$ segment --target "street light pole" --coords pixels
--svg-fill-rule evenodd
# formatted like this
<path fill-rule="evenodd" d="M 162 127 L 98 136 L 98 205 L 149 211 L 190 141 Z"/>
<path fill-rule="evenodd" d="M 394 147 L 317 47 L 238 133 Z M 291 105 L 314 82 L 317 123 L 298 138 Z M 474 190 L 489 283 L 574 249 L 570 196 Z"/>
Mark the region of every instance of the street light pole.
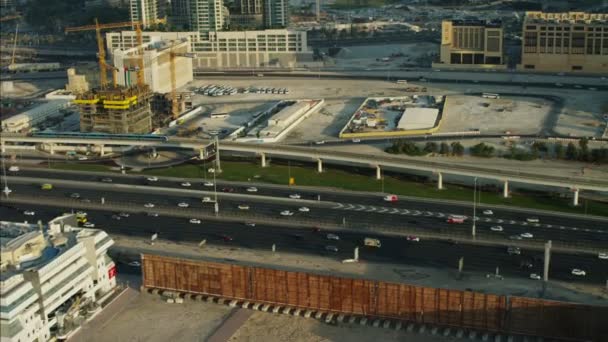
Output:
<path fill-rule="evenodd" d="M 473 206 L 473 217 L 472 230 L 471 232 L 474 239 L 476 235 L 476 197 L 477 191 L 476 187 L 477 183 L 477 177 L 475 177 L 474 180 L 474 187 Z"/>
<path fill-rule="evenodd" d="M 215 165 L 215 168 L 213 174 L 214 192 L 214 212 L 216 216 L 218 215 L 219 211 L 219 205 L 217 196 L 217 192 L 216 173 L 217 165 Z"/>

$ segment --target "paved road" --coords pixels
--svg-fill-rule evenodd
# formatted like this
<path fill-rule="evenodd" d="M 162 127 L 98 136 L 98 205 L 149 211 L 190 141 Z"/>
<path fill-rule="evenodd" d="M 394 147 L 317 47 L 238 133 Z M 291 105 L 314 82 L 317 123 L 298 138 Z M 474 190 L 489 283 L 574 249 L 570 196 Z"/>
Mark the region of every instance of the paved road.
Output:
<path fill-rule="evenodd" d="M 465 257 L 465 270 L 492 273 L 499 267 L 502 275 L 528 278 L 530 273 L 540 274 L 542 270 L 542 252 L 523 250 L 521 256 L 510 256 L 504 247 L 479 246 L 449 243 L 445 241 L 425 240 L 418 242 L 410 242 L 401 237 L 392 237 L 374 234 L 326 230 L 320 231 L 310 228 L 287 228 L 279 226 L 258 225 L 252 228 L 242 223 L 232 223 L 208 220 L 198 224 L 190 223 L 188 218 L 165 217 L 150 217 L 145 214 L 132 214 L 119 220 L 112 218 L 113 212 L 88 211 L 89 220 L 112 235 L 117 234 L 136 237 L 149 237 L 157 232 L 160 238 L 175 241 L 199 242 L 205 238 L 210 245 L 237 246 L 252 249 L 270 250 L 273 243 L 279 251 L 286 251 L 308 255 L 322 255 L 338 260 L 352 258 L 352 252 L 356 246 L 361 246 L 364 238 L 369 237 L 381 239 L 382 248 L 360 248 L 360 259 L 381 262 L 400 263 L 454 270 L 457 266 L 459 257 Z M 604 284 L 608 277 L 608 260 L 599 260 L 596 256 L 554 253 L 552 257 L 551 276 L 556 279 L 597 284 Z M 69 209 L 33 205 L 8 206 L 0 204 L 0 215 L 4 220 L 25 221 L 48 220 Z M 587 277 L 577 277 L 570 274 L 571 268 L 584 268 L 587 272 Z M 338 241 L 326 239 L 329 232 L 340 236 Z M 337 246 L 338 252 L 326 252 L 326 246 Z M 35 211 L 35 216 L 27 216 L 22 213 L 25 209 Z M 529 269 L 521 265 L 525 262 L 533 263 L 533 267 Z M 231 241 L 224 237 L 231 237 Z"/>
<path fill-rule="evenodd" d="M 394 204 L 383 201 L 381 195 L 316 189 L 295 191 L 287 187 L 256 184 L 257 192 L 247 192 L 249 186 L 218 182 L 217 189 L 220 193 L 220 210 L 235 213 L 252 212 L 272 218 L 284 218 L 279 214 L 284 210 L 289 210 L 295 213 L 291 218 L 311 221 L 315 219 L 341 224 L 345 221 L 350 226 L 355 225 L 362 228 L 373 227 L 379 223 L 399 227 L 413 227 L 441 233 L 459 232 L 468 233 L 471 229 L 471 220 L 464 224 L 450 224 L 446 222 L 449 214 L 472 216 L 473 211 L 471 206 L 437 201 L 423 201 L 404 198 Z M 490 207 L 481 206 L 477 208 L 477 233 L 479 237 L 507 238 L 527 232 L 532 234 L 534 239 L 541 241 L 551 240 L 572 243 L 585 243 L 591 246 L 608 246 L 608 219 L 588 219 L 577 216 L 563 216 L 536 214 L 514 209 L 491 208 L 493 215 L 482 214 Z M 213 186 L 204 186 L 203 182 L 190 180 L 191 186 L 187 187 L 182 186 L 180 181 L 161 179 L 155 182 L 149 182 L 142 176 L 133 176 L 111 175 L 113 183 L 107 183 L 103 190 L 77 188 L 82 185 L 70 186 L 56 186 L 52 192 L 42 192 L 39 188 L 39 182 L 10 185 L 15 192 L 32 195 L 55 196 L 59 199 L 65 199 L 75 192 L 86 198 L 97 200 L 104 196 L 107 200 L 116 199 L 138 205 L 143 209 L 143 204 L 150 202 L 156 205 L 176 208 L 178 203 L 183 202 L 211 213 L 213 208 L 211 204 L 201 204 L 201 197 L 207 196 L 213 198 Z M 21 170 L 17 176 L 56 179 L 66 179 L 66 174 L 42 169 L 40 170 Z M 104 177 L 85 173 L 69 173 L 69 180 L 89 182 L 99 185 Z M 187 193 L 169 196 L 161 192 L 151 191 L 157 187 L 185 190 L 207 191 L 207 194 Z M 135 193 L 115 188 L 119 184 L 142 185 L 151 187 L 149 193 Z M 315 201 L 306 203 L 290 201 L 289 196 L 297 193 L 304 200 Z M 242 203 L 250 206 L 249 212 L 237 208 Z M 493 226 L 502 226 L 503 232 L 490 231 Z M 538 218 L 540 223 L 528 223 L 527 218 Z M 311 212 L 299 212 L 302 206 L 308 207 Z M 228 190 L 232 190 L 233 194 L 224 195 Z M 239 198 L 234 198 L 234 194 L 242 194 Z"/>

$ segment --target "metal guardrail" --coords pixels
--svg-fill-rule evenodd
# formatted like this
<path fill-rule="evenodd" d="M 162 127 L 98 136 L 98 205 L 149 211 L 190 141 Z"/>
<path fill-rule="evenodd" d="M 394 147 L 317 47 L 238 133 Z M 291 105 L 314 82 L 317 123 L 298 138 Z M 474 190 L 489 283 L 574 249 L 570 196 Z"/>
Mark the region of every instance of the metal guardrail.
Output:
<path fill-rule="evenodd" d="M 44 195 L 38 196 L 12 194 L 7 198 L 3 198 L 3 203 L 24 203 L 65 208 L 98 210 L 114 212 L 145 213 L 154 212 L 162 215 L 174 217 L 193 218 L 243 223 L 250 222 L 258 224 L 296 228 L 305 228 L 316 227 L 334 230 L 343 230 L 363 234 L 368 233 L 401 237 L 412 235 L 427 239 L 448 240 L 465 244 L 496 246 L 514 246 L 527 249 L 544 250 L 544 241 L 513 241 L 480 237 L 473 238 L 468 234 L 450 232 L 433 233 L 424 228 L 408 227 L 397 227 L 380 223 L 376 224 L 364 224 L 348 221 L 344 224 L 338 219 L 318 219 L 297 217 L 297 220 L 292 217 L 288 219 L 271 218 L 266 215 L 256 214 L 252 212 L 239 212 L 221 211 L 216 214 L 203 212 L 198 208 L 185 208 L 167 207 L 158 205 L 149 209 L 133 202 L 106 200 L 102 203 L 84 202 L 77 200 Z M 602 246 L 589 243 L 554 241 L 552 249 L 557 252 L 596 254 L 603 251 Z"/>

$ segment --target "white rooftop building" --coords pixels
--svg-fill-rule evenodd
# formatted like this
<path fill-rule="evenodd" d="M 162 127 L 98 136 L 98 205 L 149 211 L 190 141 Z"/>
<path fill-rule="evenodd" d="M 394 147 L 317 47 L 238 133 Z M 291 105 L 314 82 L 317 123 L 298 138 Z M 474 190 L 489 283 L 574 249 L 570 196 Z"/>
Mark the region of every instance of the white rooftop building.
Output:
<path fill-rule="evenodd" d="M 405 109 L 397 125 L 397 129 L 401 130 L 405 130 L 428 129 L 434 127 L 437 117 L 439 114 L 439 108 L 410 107 Z"/>
<path fill-rule="evenodd" d="M 107 256 L 107 251 L 114 241 L 103 231 L 96 229 L 84 229 L 76 227 L 74 215 L 59 216 L 45 225 L 0 221 L 0 323 L 1 341 L 27 342 L 32 341 L 46 341 L 53 338 L 52 333 L 55 329 L 60 334 L 66 334 L 65 328 L 79 317 L 80 309 L 86 308 L 89 313 L 99 311 L 97 300 L 111 293 L 116 284 L 116 271 L 114 262 Z"/>
<path fill-rule="evenodd" d="M 23 132 L 27 132 L 36 126 L 42 123 L 46 120 L 63 114 L 60 110 L 68 107 L 70 101 L 66 99 L 56 99 L 58 100 L 53 100 L 43 103 L 24 112 L 13 116 L 7 119 L 2 121 L 2 131 L 14 133 Z"/>

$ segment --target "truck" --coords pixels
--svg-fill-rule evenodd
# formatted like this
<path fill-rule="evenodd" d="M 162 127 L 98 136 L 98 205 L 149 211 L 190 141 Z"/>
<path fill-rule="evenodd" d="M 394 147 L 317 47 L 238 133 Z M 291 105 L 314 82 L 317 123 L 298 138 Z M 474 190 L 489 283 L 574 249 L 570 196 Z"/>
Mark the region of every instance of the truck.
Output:
<path fill-rule="evenodd" d="M 364 245 L 367 246 L 372 247 L 379 248 L 381 247 L 381 243 L 379 239 L 372 238 L 366 237 L 364 240 Z"/>

